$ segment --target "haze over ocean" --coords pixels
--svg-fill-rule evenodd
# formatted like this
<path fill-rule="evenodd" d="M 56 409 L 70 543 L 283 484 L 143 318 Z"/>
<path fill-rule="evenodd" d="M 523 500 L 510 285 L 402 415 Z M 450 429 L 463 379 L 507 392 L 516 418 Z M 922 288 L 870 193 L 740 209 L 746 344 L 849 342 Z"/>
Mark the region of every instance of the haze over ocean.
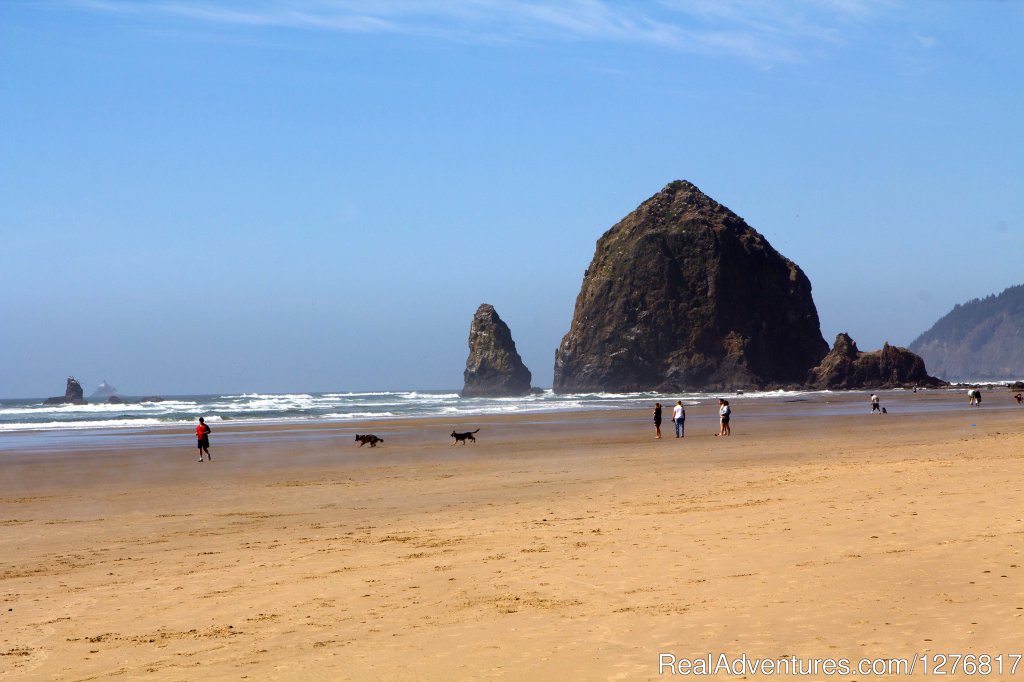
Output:
<path fill-rule="evenodd" d="M 569 327 L 574 301 L 598 236 L 668 182 L 683 177 L 740 215 L 810 277 L 825 339 L 847 330 L 864 350 L 909 342 L 958 303 L 1021 283 L 1024 201 L 1024 47 L 1024 4 L 1011 2 L 755 1 L 615 3 L 598 1 L 405 3 L 190 0 L 150 4 L 117 0 L 8 0 L 0 5 L 0 311 L 8 327 L 0 342 L 0 398 L 61 395 L 66 376 L 76 374 L 88 393 L 105 378 L 129 396 L 432 389 L 460 388 L 470 319 L 479 303 L 492 303 L 509 326 L 536 385 L 550 386 L 555 347 Z"/>

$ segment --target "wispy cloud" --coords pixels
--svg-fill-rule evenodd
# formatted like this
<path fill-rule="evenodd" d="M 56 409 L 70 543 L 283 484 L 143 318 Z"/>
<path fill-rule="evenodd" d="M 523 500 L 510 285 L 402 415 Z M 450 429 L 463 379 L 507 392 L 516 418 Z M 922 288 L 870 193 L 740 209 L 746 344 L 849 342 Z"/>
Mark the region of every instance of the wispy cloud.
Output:
<path fill-rule="evenodd" d="M 485 42 L 585 41 L 640 45 L 682 51 L 726 55 L 766 64 L 799 59 L 803 51 L 842 43 L 851 24 L 868 20 L 878 8 L 886 6 L 892 0 L 794 0 L 784 3 L 767 0 L 662 0 L 658 2 L 611 2 L 607 0 L 279 0 L 172 0 L 145 2 L 130 0 L 64 0 L 67 4 L 84 10 L 112 14 L 159 17 L 242 27 L 420 35 L 446 40 Z"/>

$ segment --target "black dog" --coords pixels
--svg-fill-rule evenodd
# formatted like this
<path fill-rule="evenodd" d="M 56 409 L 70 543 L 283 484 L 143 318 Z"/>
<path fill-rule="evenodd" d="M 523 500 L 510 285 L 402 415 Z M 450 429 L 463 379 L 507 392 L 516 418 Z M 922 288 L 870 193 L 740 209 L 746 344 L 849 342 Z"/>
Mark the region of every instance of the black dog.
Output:
<path fill-rule="evenodd" d="M 456 440 L 451 444 L 454 445 L 460 442 L 465 444 L 467 440 L 476 441 L 474 434 L 478 432 L 481 429 L 477 429 L 476 431 L 471 432 L 457 433 L 453 431 L 450 436 Z"/>
<path fill-rule="evenodd" d="M 378 442 L 383 442 L 383 439 L 378 437 L 375 435 L 368 434 L 366 435 L 355 435 L 355 441 L 360 443 L 360 448 L 365 444 L 369 443 L 371 447 L 375 447 Z"/>

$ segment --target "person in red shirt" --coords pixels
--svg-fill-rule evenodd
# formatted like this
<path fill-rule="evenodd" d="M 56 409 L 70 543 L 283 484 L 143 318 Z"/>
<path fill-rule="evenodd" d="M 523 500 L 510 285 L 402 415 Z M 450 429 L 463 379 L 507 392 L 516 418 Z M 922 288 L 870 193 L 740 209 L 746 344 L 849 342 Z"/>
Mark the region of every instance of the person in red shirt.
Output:
<path fill-rule="evenodd" d="M 209 451 L 209 434 L 211 431 L 210 427 L 206 424 L 203 417 L 199 417 L 199 423 L 196 428 L 196 432 L 199 452 L 199 462 L 203 462 L 203 453 L 206 453 L 207 460 L 211 460 L 212 458 Z"/>

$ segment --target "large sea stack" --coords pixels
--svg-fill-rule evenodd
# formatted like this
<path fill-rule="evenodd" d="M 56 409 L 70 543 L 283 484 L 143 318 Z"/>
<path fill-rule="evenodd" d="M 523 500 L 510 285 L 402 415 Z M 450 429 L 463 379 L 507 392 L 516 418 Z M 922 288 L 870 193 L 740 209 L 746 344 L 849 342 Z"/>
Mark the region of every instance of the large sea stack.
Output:
<path fill-rule="evenodd" d="M 464 387 L 462 393 L 463 397 L 499 397 L 524 395 L 529 393 L 532 376 L 516 349 L 509 327 L 498 315 L 493 306 L 482 303 L 476 312 L 471 324 L 469 336 L 469 353 L 464 374 Z"/>
<path fill-rule="evenodd" d="M 598 239 L 595 255 L 585 274 L 570 329 L 556 352 L 554 387 L 559 392 L 598 391 L 741 389 L 804 383 L 808 373 L 828 351 L 811 293 L 811 283 L 799 267 L 776 251 L 765 238 L 732 211 L 713 200 L 688 181 L 674 181 L 641 205 Z"/>
<path fill-rule="evenodd" d="M 919 386 L 928 387 L 942 386 L 945 382 L 928 375 L 923 358 L 906 349 L 885 344 L 880 351 L 861 352 L 852 338 L 847 333 L 840 333 L 837 337 L 833 348 L 820 364 L 811 371 L 808 382 L 811 387 L 819 389 L 876 389 Z"/>

